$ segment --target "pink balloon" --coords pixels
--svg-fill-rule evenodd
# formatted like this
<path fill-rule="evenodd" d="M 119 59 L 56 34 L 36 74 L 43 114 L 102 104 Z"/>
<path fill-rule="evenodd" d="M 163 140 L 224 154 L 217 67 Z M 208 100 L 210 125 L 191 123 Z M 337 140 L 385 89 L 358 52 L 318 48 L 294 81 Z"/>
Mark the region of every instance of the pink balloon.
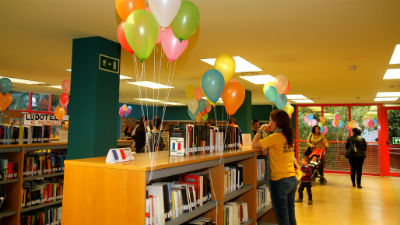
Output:
<path fill-rule="evenodd" d="M 307 123 L 308 123 L 309 119 L 307 118 L 309 117 L 305 115 L 304 118 L 304 122 Z"/>
<path fill-rule="evenodd" d="M 369 127 L 372 128 L 374 127 L 374 123 L 373 120 L 370 120 L 368 124 Z"/>
<path fill-rule="evenodd" d="M 328 127 L 324 126 L 324 130 L 323 134 L 325 135 L 328 131 Z"/>
<path fill-rule="evenodd" d="M 161 43 L 161 45 L 167 58 L 172 62 L 174 61 L 184 52 L 188 45 L 188 40 L 184 40 L 180 41 L 180 40 L 176 38 L 171 28 L 167 28 L 164 32 L 163 37 Z"/>
<path fill-rule="evenodd" d="M 339 120 L 340 118 L 340 117 L 337 113 L 335 116 L 335 120 Z"/>
<path fill-rule="evenodd" d="M 312 121 L 312 126 L 316 126 L 318 122 L 316 121 L 318 120 L 314 119 Z"/>
<path fill-rule="evenodd" d="M 347 125 L 346 124 L 346 129 L 349 131 L 351 131 L 351 128 Z"/>
<path fill-rule="evenodd" d="M 124 110 L 123 112 L 122 108 L 120 108 L 119 113 L 120 117 L 123 118 L 124 114 Z"/>
<path fill-rule="evenodd" d="M 64 93 L 69 94 L 70 92 L 71 81 L 68 79 L 64 79 L 61 84 L 62 88 Z"/>
<path fill-rule="evenodd" d="M 156 44 L 160 44 L 162 41 L 165 35 L 165 30 L 163 30 L 161 26 L 158 26 L 158 31 L 159 31 L 158 33 L 158 37 L 156 43 Z"/>
<path fill-rule="evenodd" d="M 128 108 L 126 112 L 129 116 L 131 113 L 131 109 Z"/>

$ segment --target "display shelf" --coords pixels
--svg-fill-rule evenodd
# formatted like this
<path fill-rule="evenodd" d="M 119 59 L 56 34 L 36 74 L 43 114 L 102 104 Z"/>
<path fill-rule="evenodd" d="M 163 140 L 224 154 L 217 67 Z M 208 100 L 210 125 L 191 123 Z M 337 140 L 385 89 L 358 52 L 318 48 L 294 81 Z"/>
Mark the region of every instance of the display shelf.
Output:
<path fill-rule="evenodd" d="M 254 219 L 250 218 L 249 218 L 247 222 L 242 223 L 239 225 L 251 225 L 254 221 Z"/>
<path fill-rule="evenodd" d="M 59 172 L 55 173 L 47 174 L 42 175 L 32 176 L 23 177 L 24 182 L 25 181 L 29 181 L 42 178 L 48 178 L 53 177 L 60 176 L 64 175 L 64 172 Z"/>
<path fill-rule="evenodd" d="M 21 208 L 21 213 L 23 213 L 38 209 L 48 207 L 59 204 L 63 203 L 62 202 L 62 200 L 57 200 L 57 201 L 41 204 L 29 207 L 23 208 Z"/>
<path fill-rule="evenodd" d="M 272 204 L 270 204 L 270 205 L 263 209 L 259 212 L 257 214 L 257 219 L 258 219 L 272 209 Z"/>
<path fill-rule="evenodd" d="M 258 180 L 257 183 L 257 187 L 261 185 L 266 184 L 265 180 Z"/>
<path fill-rule="evenodd" d="M 0 149 L 0 153 L 11 153 L 22 152 L 22 148 L 19 146 L 13 146 L 15 145 L 11 146 L 5 145 L 3 146 L 1 146 Z"/>
<path fill-rule="evenodd" d="M 47 144 L 43 143 L 39 143 L 41 144 L 36 144 L 24 145 L 24 151 L 27 152 L 42 150 L 44 149 L 49 150 L 66 150 L 67 148 L 67 144 L 65 143 L 49 143 Z"/>
<path fill-rule="evenodd" d="M 10 216 L 12 216 L 18 213 L 16 212 L 18 211 L 12 210 L 4 210 L 0 211 L 0 219 L 3 218 Z"/>
<path fill-rule="evenodd" d="M 175 219 L 167 221 L 165 224 L 166 225 L 177 225 L 182 224 L 195 218 L 215 208 L 219 204 L 218 201 L 212 200 L 206 203 L 202 206 L 192 211 L 193 212 L 186 213 L 180 216 Z"/>
<path fill-rule="evenodd" d="M 7 180 L 1 180 L 0 182 L 0 186 L 2 184 L 6 184 L 18 182 L 20 180 L 17 178 L 13 179 Z"/>
<path fill-rule="evenodd" d="M 224 199 L 224 203 L 225 203 L 232 200 L 245 193 L 253 189 L 254 187 L 253 185 L 249 184 L 244 184 L 242 188 L 238 190 L 232 192 L 225 195 Z"/>

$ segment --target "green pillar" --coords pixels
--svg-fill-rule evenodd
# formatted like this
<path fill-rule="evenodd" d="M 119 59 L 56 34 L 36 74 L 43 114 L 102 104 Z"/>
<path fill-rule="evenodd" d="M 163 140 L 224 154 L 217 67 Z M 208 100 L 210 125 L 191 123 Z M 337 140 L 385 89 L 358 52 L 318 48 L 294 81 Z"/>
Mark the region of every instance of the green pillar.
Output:
<path fill-rule="evenodd" d="M 252 110 L 252 106 L 251 104 L 252 100 L 251 91 L 247 90 L 245 90 L 245 99 L 242 105 L 241 106 L 234 115 L 234 117 L 238 120 L 238 124 L 243 133 L 250 133 L 251 131 Z"/>
<path fill-rule="evenodd" d="M 68 107 L 68 111 L 70 122 L 69 126 L 68 149 L 68 159 L 72 159 L 105 156 L 110 148 L 117 146 L 117 137 L 118 115 L 119 83 L 119 74 L 120 44 L 101 37 L 88 37 L 88 38 L 73 39 L 72 66 L 70 102 Z"/>

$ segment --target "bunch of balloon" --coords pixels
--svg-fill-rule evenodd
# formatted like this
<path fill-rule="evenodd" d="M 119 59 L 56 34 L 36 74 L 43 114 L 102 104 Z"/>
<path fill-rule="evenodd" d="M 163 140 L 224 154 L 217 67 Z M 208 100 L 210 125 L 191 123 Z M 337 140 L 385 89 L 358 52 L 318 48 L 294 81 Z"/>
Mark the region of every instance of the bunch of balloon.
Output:
<path fill-rule="evenodd" d="M 9 107 L 12 102 L 12 95 L 9 93 L 8 93 L 12 88 L 12 83 L 10 79 L 6 78 L 2 78 L 1 80 L 0 78 L 0 109 L 4 112 Z"/>
<path fill-rule="evenodd" d="M 363 125 L 366 127 L 372 128 L 378 124 L 378 123 L 377 119 L 373 119 L 367 118 L 363 121 Z"/>
<path fill-rule="evenodd" d="M 279 76 L 276 76 L 273 82 L 269 82 L 265 84 L 263 88 L 263 92 L 268 101 L 275 104 L 278 109 L 282 110 L 287 106 L 288 100 L 286 96 L 290 89 L 290 84 L 286 76 L 282 75 L 277 75 Z"/>
<path fill-rule="evenodd" d="M 328 131 L 328 127 L 325 126 L 326 119 L 322 116 L 320 118 L 320 122 L 318 122 L 318 126 L 320 127 L 320 132 L 325 135 Z"/>
<path fill-rule="evenodd" d="M 342 120 L 340 120 L 340 117 L 337 113 L 334 117 L 334 120 L 332 122 L 332 126 L 336 128 L 338 127 L 341 128 L 344 124 Z"/>
<path fill-rule="evenodd" d="M 288 104 L 283 108 L 284 112 L 285 110 L 289 116 L 289 118 L 292 118 L 292 115 L 294 111 L 294 107 L 292 106 L 290 102 L 286 103 Z"/>
<path fill-rule="evenodd" d="M 63 92 L 60 96 L 59 102 L 61 106 L 56 107 L 55 111 L 54 109 L 54 114 L 57 118 L 58 120 L 62 120 L 64 116 L 66 113 L 65 109 L 67 106 L 69 102 L 69 97 L 71 82 L 69 79 L 64 79 L 61 84 L 61 85 Z"/>
<path fill-rule="evenodd" d="M 129 117 L 129 115 L 130 115 L 132 111 L 132 107 L 130 106 L 128 106 L 125 104 L 119 108 L 119 114 L 122 120 L 123 117 Z"/>
<path fill-rule="evenodd" d="M 188 103 L 188 114 L 191 120 L 195 120 L 196 122 L 207 121 L 208 119 L 208 113 L 212 110 L 212 106 L 207 100 L 206 102 L 206 97 L 203 96 L 203 91 L 202 93 L 201 87 L 195 87 L 191 85 L 187 85 L 185 89 L 185 93 L 189 100 Z"/>
<path fill-rule="evenodd" d="M 351 129 L 355 128 L 359 128 L 359 124 L 354 120 L 350 120 L 352 121 L 349 121 L 346 127 L 346 128 L 350 133 Z"/>
<path fill-rule="evenodd" d="M 199 22 L 200 13 L 197 7 L 193 2 L 186 0 L 148 0 L 149 7 L 145 7 L 146 5 L 144 0 L 115 0 L 115 6 L 118 14 L 122 20 L 117 31 L 118 40 L 122 47 L 128 52 L 136 55 L 142 62 L 150 56 L 156 44 L 160 44 L 167 58 L 172 62 L 176 60 L 185 50 L 188 44 L 188 39 L 196 32 Z"/>

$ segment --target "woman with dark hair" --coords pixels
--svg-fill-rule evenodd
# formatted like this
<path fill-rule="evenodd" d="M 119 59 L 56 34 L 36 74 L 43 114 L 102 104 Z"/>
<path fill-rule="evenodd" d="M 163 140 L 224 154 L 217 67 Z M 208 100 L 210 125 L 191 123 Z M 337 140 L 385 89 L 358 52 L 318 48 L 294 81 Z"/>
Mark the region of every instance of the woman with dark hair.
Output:
<path fill-rule="evenodd" d="M 135 128 L 132 133 L 133 139 L 135 143 L 136 153 L 140 153 L 145 152 L 146 138 L 148 126 L 149 122 L 148 121 L 147 116 L 145 116 L 141 118 L 138 124 Z"/>
<path fill-rule="evenodd" d="M 309 135 L 307 141 L 308 146 L 310 147 L 312 152 L 307 156 L 311 159 L 314 157 L 321 159 L 324 152 L 326 152 L 326 151 L 329 146 L 328 142 L 325 136 L 325 135 L 320 132 L 320 127 L 317 125 L 312 127 L 312 131 Z M 324 162 L 321 167 L 319 167 L 320 178 L 320 182 L 324 183 Z"/>
<path fill-rule="evenodd" d="M 294 137 L 289 116 L 285 111 L 276 109 L 271 112 L 269 124 L 262 125 L 253 139 L 252 146 L 256 148 L 262 148 L 264 157 L 269 153 L 270 170 L 271 196 L 275 214 L 278 224 L 283 225 L 296 225 L 295 210 L 295 197 L 297 186 L 296 174 L 295 172 L 293 159 L 294 159 Z M 261 138 L 262 131 L 272 132 L 272 134 L 262 139 Z"/>
<path fill-rule="evenodd" d="M 356 187 L 355 179 L 355 175 L 357 171 L 357 186 L 360 190 L 362 188 L 361 184 L 362 168 L 364 160 L 366 157 L 366 151 L 367 147 L 365 139 L 361 136 L 361 130 L 358 128 L 354 128 L 352 129 L 353 133 L 353 136 L 349 137 L 347 140 L 346 145 L 346 149 L 347 151 L 346 156 L 349 160 L 349 161 L 351 168 L 351 178 L 353 187 Z"/>

